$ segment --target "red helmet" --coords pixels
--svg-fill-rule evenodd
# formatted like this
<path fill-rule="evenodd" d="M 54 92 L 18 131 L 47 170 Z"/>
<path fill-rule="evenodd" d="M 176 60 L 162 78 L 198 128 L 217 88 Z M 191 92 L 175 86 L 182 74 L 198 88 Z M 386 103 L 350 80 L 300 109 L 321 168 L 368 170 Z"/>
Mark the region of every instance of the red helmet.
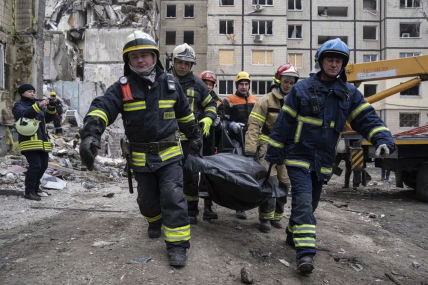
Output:
<path fill-rule="evenodd" d="M 214 72 L 207 70 L 208 71 L 203 71 L 200 75 L 200 79 L 205 80 L 212 81 L 215 85 L 216 83 L 216 77 L 214 73 Z"/>
<path fill-rule="evenodd" d="M 299 79 L 299 73 L 295 67 L 290 63 L 288 63 L 280 66 L 275 74 L 275 76 L 273 79 L 275 82 L 279 84 L 281 79 L 279 78 L 282 76 L 290 76 L 295 77 L 295 82 L 296 84 Z"/>

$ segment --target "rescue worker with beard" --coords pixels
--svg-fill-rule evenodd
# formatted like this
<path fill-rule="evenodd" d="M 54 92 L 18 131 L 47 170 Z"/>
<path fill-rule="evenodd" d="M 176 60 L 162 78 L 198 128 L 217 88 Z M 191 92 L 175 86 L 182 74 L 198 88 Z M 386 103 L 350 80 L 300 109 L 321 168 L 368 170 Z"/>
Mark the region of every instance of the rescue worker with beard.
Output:
<path fill-rule="evenodd" d="M 294 85 L 285 99 L 285 103 L 272 130 L 265 160 L 271 163 L 278 164 L 285 163 L 291 182 L 292 204 L 291 214 L 286 231 L 288 244 L 296 247 L 297 269 L 304 274 L 311 273 L 314 268 L 313 258 L 316 253 L 316 220 L 314 214 L 320 200 L 323 182 L 331 178 L 337 143 L 348 119 L 351 127 L 376 147 L 376 157 L 384 157 L 395 151 L 395 145 L 390 132 L 371 105 L 365 101 L 363 96 L 356 87 L 346 82 L 346 75 L 345 68 L 349 60 L 349 47 L 338 38 L 325 42 L 319 50 L 318 57 L 321 70 L 307 79 L 300 81 Z"/>
<path fill-rule="evenodd" d="M 24 198 L 31 200 L 40 201 L 42 197 L 50 196 L 50 194 L 40 189 L 40 181 L 44 173 L 48 166 L 48 162 L 49 158 L 48 154 L 52 149 L 51 143 L 46 128 L 46 123 L 52 122 L 56 115 L 56 111 L 55 106 L 49 105 L 49 100 L 43 100 L 37 103 L 36 100 L 36 92 L 34 87 L 29 84 L 25 84 L 18 87 L 18 92 L 21 96 L 21 100 L 14 104 L 12 111 L 16 121 L 16 128 L 19 134 L 19 145 L 22 153 L 26 158 L 29 165 L 25 178 L 25 193 Z"/>
<path fill-rule="evenodd" d="M 268 142 L 271 131 L 284 103 L 284 100 L 292 87 L 299 79 L 299 72 L 291 63 L 287 63 L 280 66 L 277 71 L 273 80 L 275 84 L 271 88 L 271 92 L 266 95 L 256 103 L 250 115 L 248 122 L 248 130 L 246 134 L 245 145 L 246 156 L 251 157 L 262 164 L 265 168 L 269 169 L 269 163 L 264 159 L 267 149 Z M 284 212 L 284 207 L 287 201 L 287 197 L 281 198 L 272 198 L 259 206 L 260 231 L 268 233 L 271 229 L 271 225 L 277 228 L 282 228 L 280 221 Z M 277 175 L 279 185 L 287 194 L 290 188 L 290 180 L 287 173 L 286 167 L 283 165 L 276 165 L 272 170 L 271 175 Z"/>
<path fill-rule="evenodd" d="M 209 93 L 208 89 L 204 83 L 200 78 L 193 74 L 192 69 L 193 65 L 197 63 L 194 49 L 185 43 L 176 47 L 173 51 L 172 57 L 174 61 L 172 69 L 173 74 L 179 82 L 183 90 L 186 95 L 192 111 L 195 117 L 196 121 L 203 124 L 203 136 L 207 138 L 210 134 L 211 126 L 216 119 L 217 115 L 216 107 L 216 103 L 214 99 Z M 199 212 L 198 208 L 199 196 L 198 181 L 199 183 L 199 173 L 189 171 L 184 168 L 184 194 L 188 203 L 188 212 L 190 224 L 197 224 L 197 216 Z M 204 218 L 211 219 L 217 219 L 217 214 L 211 210 L 211 203 L 205 205 L 204 212 Z M 189 143 L 185 137 L 181 135 L 181 143 L 184 154 L 183 164 L 189 154 Z"/>
<path fill-rule="evenodd" d="M 123 48 L 124 76 L 106 90 L 105 95 L 94 99 L 85 118 L 80 149 L 81 160 L 91 171 L 100 145 L 101 136 L 107 126 L 113 123 L 119 114 L 122 114 L 125 133 L 129 141 L 121 151 L 128 153 L 133 157 L 129 161 L 138 184 L 138 194 L 137 201 L 141 213 L 149 223 L 148 234 L 149 238 L 158 238 L 161 234 L 161 226 L 163 222 L 165 239 L 170 266 L 185 266 L 187 258 L 186 251 L 190 245 L 190 228 L 187 210 L 187 205 L 183 192 L 182 153 L 178 138 L 178 130 L 184 133 L 189 141 L 189 148 L 198 153 L 201 146 L 198 129 L 186 98 L 180 86 L 171 74 L 165 73 L 159 59 L 159 51 L 156 43 L 150 35 L 140 31 L 135 31 L 127 37 Z"/>
<path fill-rule="evenodd" d="M 245 142 L 243 141 L 247 128 L 248 119 L 252 110 L 258 99 L 249 93 L 251 81 L 251 79 L 248 72 L 242 71 L 237 74 L 235 81 L 236 90 L 235 94 L 228 96 L 223 100 L 224 112 L 224 117 L 228 130 L 229 136 L 242 144 L 243 148 L 245 147 Z M 247 217 L 245 211 L 237 210 L 235 215 L 239 219 L 246 219 Z"/>

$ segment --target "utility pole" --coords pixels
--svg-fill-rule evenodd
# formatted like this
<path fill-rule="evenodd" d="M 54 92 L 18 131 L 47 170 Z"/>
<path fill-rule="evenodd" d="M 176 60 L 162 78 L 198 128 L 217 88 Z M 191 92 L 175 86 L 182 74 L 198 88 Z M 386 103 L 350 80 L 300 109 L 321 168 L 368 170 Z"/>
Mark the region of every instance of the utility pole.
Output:
<path fill-rule="evenodd" d="M 45 14 L 46 0 L 32 0 L 35 1 L 35 9 L 34 14 L 36 21 L 35 25 L 33 26 L 34 36 L 33 41 L 34 49 L 34 53 L 32 71 L 32 81 L 35 85 L 37 92 L 37 97 L 42 99 L 43 95 L 43 82 L 44 60 L 44 24 Z"/>

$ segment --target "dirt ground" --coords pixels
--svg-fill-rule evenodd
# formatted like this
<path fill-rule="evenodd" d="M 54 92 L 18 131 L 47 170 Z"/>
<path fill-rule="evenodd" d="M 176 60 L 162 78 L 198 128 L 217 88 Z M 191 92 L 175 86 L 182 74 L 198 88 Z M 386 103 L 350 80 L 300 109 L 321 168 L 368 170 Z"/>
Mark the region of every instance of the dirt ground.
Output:
<path fill-rule="evenodd" d="M 188 253 L 188 264 L 183 270 L 169 267 L 163 238 L 152 240 L 147 237 L 147 224 L 140 214 L 135 200 L 137 195 L 128 193 L 126 180 L 109 184 L 99 184 L 99 188 L 88 190 L 76 182 L 70 182 L 66 189 L 59 191 L 51 190 L 52 196 L 45 198 L 39 203 L 12 196 L 0 196 L 0 284 L 211 284 L 241 284 L 240 270 L 245 266 L 252 272 L 255 284 L 392 284 L 420 285 L 428 284 L 428 204 L 415 199 L 413 190 L 399 188 L 387 183 L 356 189 L 341 189 L 344 179 L 335 176 L 324 189 L 322 200 L 316 212 L 318 221 L 317 234 L 318 253 L 315 258 L 316 268 L 312 275 L 302 276 L 297 272 L 294 250 L 285 244 L 285 230 L 272 229 L 267 235 L 258 231 L 257 209 L 247 212 L 248 220 L 237 220 L 234 216 L 234 211 L 217 206 L 213 208 L 219 215 L 219 219 L 211 224 L 200 219 L 198 224 L 191 228 L 192 234 L 191 247 Z M 127 212 L 113 213 L 32 209 L 31 206 L 45 206 L 121 210 Z M 151 255 L 151 260 L 144 264 L 127 264 L 131 259 Z M 380 169 L 369 168 L 375 184 L 380 183 Z M 93 247 L 94 243 L 101 241 L 112 243 L 103 247 Z M 112 198 L 101 197 L 109 193 L 116 193 Z M 286 217 L 290 212 L 289 202 L 286 206 Z M 280 259 L 288 262 L 290 266 L 280 263 Z M 396 282 L 391 281 L 385 274 L 389 274 Z M 286 227 L 287 217 L 281 221 Z"/>

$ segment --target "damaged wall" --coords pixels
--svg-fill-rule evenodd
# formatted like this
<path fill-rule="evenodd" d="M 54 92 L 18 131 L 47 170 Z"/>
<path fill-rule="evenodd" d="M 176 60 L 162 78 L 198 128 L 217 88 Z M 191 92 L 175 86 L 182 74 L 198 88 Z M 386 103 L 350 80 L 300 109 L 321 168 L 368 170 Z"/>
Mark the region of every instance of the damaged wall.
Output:
<path fill-rule="evenodd" d="M 47 31 L 44 37 L 45 40 L 44 45 L 44 69 L 43 76 L 44 80 L 50 80 L 52 81 L 57 80 L 72 81 L 76 79 L 76 68 L 77 56 L 78 56 L 68 40 L 65 39 L 65 35 L 61 32 L 57 32 Z"/>

